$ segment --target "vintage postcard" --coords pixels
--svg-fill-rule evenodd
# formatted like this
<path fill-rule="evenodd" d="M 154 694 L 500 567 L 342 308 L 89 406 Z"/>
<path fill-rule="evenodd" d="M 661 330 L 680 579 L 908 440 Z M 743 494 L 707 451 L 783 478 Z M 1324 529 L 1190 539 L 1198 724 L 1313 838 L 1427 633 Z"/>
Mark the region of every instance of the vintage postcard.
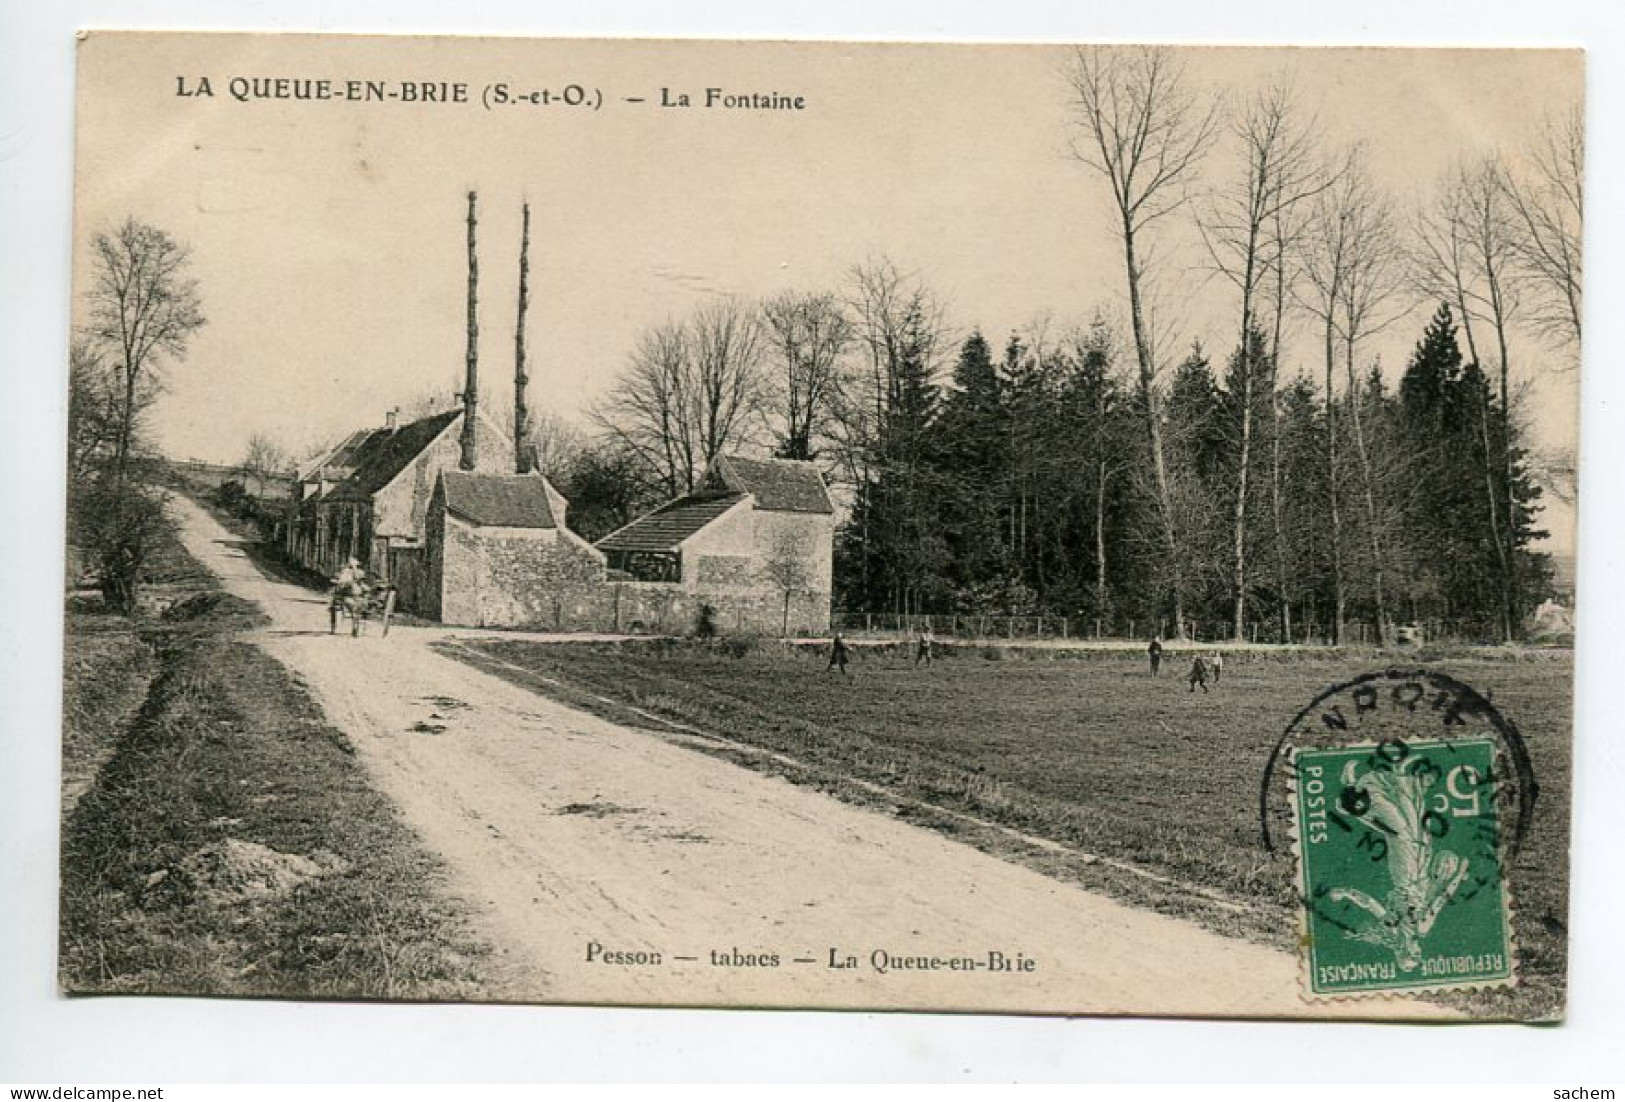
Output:
<path fill-rule="evenodd" d="M 65 993 L 1278 1018 L 1554 1020 L 1566 1003 L 1584 62 L 1578 51 L 438 38 L 93 31 L 78 46 L 59 979 Z"/>

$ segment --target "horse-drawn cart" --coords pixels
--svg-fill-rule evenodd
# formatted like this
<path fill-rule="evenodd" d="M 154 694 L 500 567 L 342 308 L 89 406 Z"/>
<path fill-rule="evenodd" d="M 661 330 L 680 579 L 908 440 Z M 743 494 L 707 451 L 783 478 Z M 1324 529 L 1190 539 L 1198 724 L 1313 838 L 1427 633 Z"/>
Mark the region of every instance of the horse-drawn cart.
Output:
<path fill-rule="evenodd" d="M 337 634 L 340 614 L 350 617 L 351 636 L 358 637 L 363 634 L 365 621 L 378 618 L 382 624 L 382 635 L 387 636 L 397 597 L 397 588 L 391 585 L 367 585 L 352 583 L 334 589 L 329 605 L 330 634 Z"/>

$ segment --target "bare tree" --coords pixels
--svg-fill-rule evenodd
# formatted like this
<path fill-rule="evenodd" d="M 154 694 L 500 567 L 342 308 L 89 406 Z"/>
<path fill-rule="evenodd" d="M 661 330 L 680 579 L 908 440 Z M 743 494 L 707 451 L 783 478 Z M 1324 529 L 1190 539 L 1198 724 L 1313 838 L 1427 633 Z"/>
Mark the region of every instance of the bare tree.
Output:
<path fill-rule="evenodd" d="M 274 479 L 286 477 L 292 462 L 287 450 L 265 433 L 256 432 L 249 437 L 243 459 L 239 466 L 245 477 L 253 479 L 257 484 L 257 496 L 263 498 L 268 484 Z"/>
<path fill-rule="evenodd" d="M 635 455 L 667 497 L 691 492 L 708 466 L 728 449 L 744 442 L 752 421 L 760 409 L 762 333 L 754 309 L 740 300 L 729 298 L 705 304 L 684 323 L 669 320 L 642 332 L 631 361 L 603 402 L 589 414 L 592 421 Z"/>
<path fill-rule="evenodd" d="M 1100 174 L 1109 185 L 1116 212 L 1115 224 L 1123 249 L 1133 341 L 1139 368 L 1139 384 L 1173 595 L 1177 633 L 1183 636 L 1185 623 L 1179 539 L 1158 411 L 1156 349 L 1145 306 L 1145 284 L 1149 277 L 1143 238 L 1152 224 L 1183 206 L 1187 199 L 1186 187 L 1216 133 L 1218 104 L 1203 109 L 1188 86 L 1182 65 L 1167 47 L 1090 47 L 1076 49 L 1069 72 L 1077 130 L 1072 146 L 1074 156 Z"/>
<path fill-rule="evenodd" d="M 115 487 L 124 483 L 141 405 L 157 392 L 165 359 L 184 360 L 192 336 L 206 323 L 196 282 L 187 275 L 190 252 L 166 232 L 130 217 L 114 232 L 94 236 L 95 268 L 86 336 L 104 353 L 118 380 L 112 475 Z"/>
<path fill-rule="evenodd" d="M 709 302 L 696 311 L 689 321 L 692 379 L 688 392 L 691 405 L 689 414 L 702 468 L 707 467 L 728 449 L 745 441 L 752 422 L 761 409 L 763 393 L 762 360 L 764 345 L 761 321 L 755 308 L 742 299 L 730 297 Z"/>
<path fill-rule="evenodd" d="M 830 417 L 842 357 L 853 338 L 853 325 L 833 294 L 784 292 L 761 304 L 768 337 L 776 363 L 776 376 L 771 389 L 773 430 L 778 456 L 806 461 L 818 457 L 818 443 Z"/>
<path fill-rule="evenodd" d="M 1510 641 L 1518 629 L 1518 585 L 1513 537 L 1515 503 L 1513 499 L 1512 397 L 1510 335 L 1520 309 L 1518 219 L 1512 188 L 1500 159 L 1491 155 L 1472 165 L 1458 168 L 1445 187 L 1460 224 L 1458 232 L 1463 244 L 1463 323 L 1474 360 L 1483 365 L 1470 329 L 1475 319 L 1489 326 L 1493 339 L 1500 394 L 1500 432 L 1492 431 L 1487 410 L 1480 410 L 1481 434 L 1487 468 L 1495 456 L 1501 470 L 1486 473 L 1489 521 L 1501 575 L 1503 635 Z"/>
<path fill-rule="evenodd" d="M 1413 221 L 1410 237 L 1411 249 L 1408 259 L 1411 283 L 1424 301 L 1449 303 L 1459 321 L 1467 343 L 1470 362 L 1480 362 L 1472 321 L 1473 303 L 1477 301 L 1476 277 L 1469 244 L 1471 218 L 1467 211 L 1463 187 L 1457 186 L 1463 174 L 1458 172 L 1454 178 L 1445 180 L 1430 205 L 1423 208 Z"/>
<path fill-rule="evenodd" d="M 929 373 L 936 372 L 941 348 L 947 340 L 943 305 L 918 276 L 905 271 L 889 258 L 881 257 L 855 265 L 849 275 L 849 294 L 844 311 L 852 327 L 851 341 L 859 353 L 839 377 L 833 404 L 836 440 L 847 476 L 854 485 L 869 479 L 891 414 L 900 405 L 905 359 L 912 354 L 923 356 Z"/>
<path fill-rule="evenodd" d="M 1268 233 L 1270 305 L 1269 373 L 1271 430 L 1270 443 L 1270 507 L 1273 551 L 1282 641 L 1290 642 L 1293 634 L 1292 600 L 1297 564 L 1285 525 L 1284 460 L 1280 376 L 1284 347 L 1285 318 L 1294 301 L 1302 269 L 1302 241 L 1311 221 L 1313 202 L 1305 202 L 1275 211 L 1270 220 Z M 1332 175 L 1324 176 L 1328 188 L 1333 182 Z"/>
<path fill-rule="evenodd" d="M 528 415 L 529 446 L 535 461 L 534 469 L 555 479 L 572 466 L 587 448 L 586 437 L 577 425 L 558 414 L 546 410 Z"/>
<path fill-rule="evenodd" d="M 1340 308 L 1353 259 L 1352 232 L 1348 213 L 1361 191 L 1359 149 L 1351 150 L 1336 171 L 1335 184 L 1318 196 L 1302 236 L 1303 281 L 1298 290 L 1300 303 L 1319 320 L 1323 339 L 1326 416 L 1326 452 L 1333 594 L 1332 642 L 1343 642 L 1347 600 L 1347 582 L 1344 557 L 1340 445 L 1336 387 L 1336 373 Z"/>
<path fill-rule="evenodd" d="M 786 528 L 775 532 L 770 541 L 762 567 L 762 574 L 782 596 L 782 612 L 781 635 L 787 638 L 791 602 L 795 597 L 811 590 L 812 577 L 803 552 L 804 543 L 794 530 Z"/>
<path fill-rule="evenodd" d="M 1364 421 L 1357 365 L 1358 342 L 1383 330 L 1406 311 L 1394 309 L 1393 302 L 1403 287 L 1405 274 L 1399 259 L 1391 206 L 1361 170 L 1348 172 L 1340 197 L 1339 214 L 1344 224 L 1345 268 L 1341 282 L 1338 325 L 1344 348 L 1349 415 L 1359 464 L 1371 561 L 1373 599 L 1378 640 L 1386 643 L 1390 627 L 1385 588 L 1386 558 L 1384 544 L 1385 520 L 1378 502 L 1377 465 L 1372 456 L 1372 440 Z"/>
<path fill-rule="evenodd" d="M 1540 140 L 1528 152 L 1529 171 L 1524 178 L 1509 185 L 1508 195 L 1518 217 L 1514 243 L 1524 275 L 1536 293 L 1530 320 L 1544 333 L 1564 342 L 1580 343 L 1582 323 L 1582 257 L 1584 126 L 1582 107 L 1577 101 L 1558 119 L 1547 119 Z"/>
<path fill-rule="evenodd" d="M 670 320 L 644 330 L 639 337 L 632 359 L 602 403 L 589 414 L 593 422 L 628 449 L 651 474 L 665 496 L 671 497 L 691 491 L 699 475 L 700 454 L 689 419 L 692 367 L 687 329 L 680 323 Z"/>
<path fill-rule="evenodd" d="M 1323 191 L 1330 184 L 1317 159 L 1310 134 L 1314 120 L 1300 120 L 1290 90 L 1278 84 L 1256 95 L 1232 127 L 1245 159 L 1245 174 L 1232 188 L 1213 202 L 1198 223 L 1216 268 L 1238 288 L 1240 299 L 1241 392 L 1236 395 L 1240 412 L 1232 538 L 1233 637 L 1240 641 L 1244 637 L 1248 582 L 1248 514 L 1253 451 L 1256 370 L 1251 358 L 1257 324 L 1256 299 L 1272 269 L 1284 264 L 1284 251 L 1271 240 L 1291 222 L 1295 207 Z M 1277 323 L 1281 311 L 1278 292 Z"/>

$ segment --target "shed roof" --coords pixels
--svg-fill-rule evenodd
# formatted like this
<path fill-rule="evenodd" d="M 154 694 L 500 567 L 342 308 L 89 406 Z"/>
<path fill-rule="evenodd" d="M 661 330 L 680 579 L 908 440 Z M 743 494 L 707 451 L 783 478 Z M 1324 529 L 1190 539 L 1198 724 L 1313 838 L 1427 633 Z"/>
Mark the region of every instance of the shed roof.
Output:
<path fill-rule="evenodd" d="M 352 475 L 330 493 L 329 498 L 337 500 L 366 500 L 389 484 L 452 424 L 464 414 L 460 408 L 427 417 L 400 427 L 393 431 L 380 430 L 363 442 L 354 455 L 355 470 Z"/>
<path fill-rule="evenodd" d="M 738 456 L 720 457 L 708 473 L 704 484 L 709 487 L 753 494 L 757 508 L 770 511 L 800 512 L 829 514 L 835 512 L 817 464 L 805 461 L 778 459 L 750 459 Z"/>
<path fill-rule="evenodd" d="M 674 500 L 598 541 L 597 546 L 603 551 L 673 551 L 686 539 L 710 523 L 746 497 L 743 493 L 696 493 Z"/>
<path fill-rule="evenodd" d="M 501 474 L 447 470 L 440 472 L 446 511 L 479 526 L 522 528 L 556 528 L 557 521 L 550 501 L 546 479 L 540 474 Z"/>

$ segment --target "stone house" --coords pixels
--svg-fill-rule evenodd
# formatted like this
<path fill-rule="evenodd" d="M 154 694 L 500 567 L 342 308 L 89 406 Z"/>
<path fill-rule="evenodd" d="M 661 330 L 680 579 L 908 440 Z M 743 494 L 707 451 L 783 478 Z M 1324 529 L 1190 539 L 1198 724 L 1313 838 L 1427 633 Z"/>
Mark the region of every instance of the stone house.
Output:
<path fill-rule="evenodd" d="M 374 437 L 394 428 L 392 413 L 386 429 L 366 429 L 353 432 L 332 448 L 312 458 L 297 469 L 288 510 L 288 520 L 284 530 L 284 551 L 292 560 L 310 566 L 320 557 L 316 503 L 319 499 L 354 472 L 357 457 Z"/>
<path fill-rule="evenodd" d="M 302 477 L 296 519 L 288 540 L 296 560 L 319 573 L 332 574 L 351 556 L 360 560 L 375 578 L 392 579 L 400 552 L 413 553 L 424 547 L 429 500 L 441 471 L 458 468 L 466 438 L 461 428 L 467 411 L 461 408 L 439 413 L 402 425 L 392 425 L 348 438 L 331 456 L 334 462 L 318 467 L 314 481 Z M 513 443 L 492 425 L 477 434 L 476 468 L 513 470 Z M 340 473 L 343 478 L 330 482 L 327 476 Z"/>
<path fill-rule="evenodd" d="M 502 474 L 441 470 L 428 503 L 423 551 L 410 568 L 401 556 L 397 580 L 404 606 L 447 624 L 484 627 L 538 627 L 555 630 L 604 629 L 606 571 L 604 554 L 566 527 L 567 502 L 541 473 Z"/>
<path fill-rule="evenodd" d="M 597 541 L 607 560 L 609 585 L 615 594 L 616 630 L 692 631 L 704 615 L 721 632 L 813 634 L 829 630 L 835 509 L 816 464 L 786 460 L 759 460 L 730 456 L 718 458 L 692 493 L 676 499 Z"/>

